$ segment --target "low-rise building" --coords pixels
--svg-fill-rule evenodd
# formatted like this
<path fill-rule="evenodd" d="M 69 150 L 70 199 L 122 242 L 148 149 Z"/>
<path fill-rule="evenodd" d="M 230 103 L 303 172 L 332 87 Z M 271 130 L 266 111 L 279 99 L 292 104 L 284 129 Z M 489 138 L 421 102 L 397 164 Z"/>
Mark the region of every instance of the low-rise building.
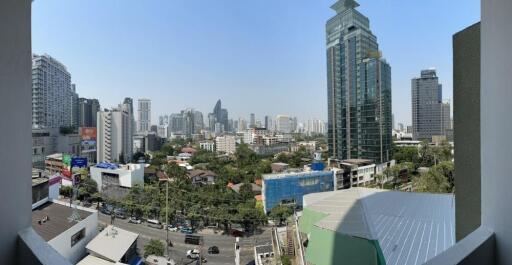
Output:
<path fill-rule="evenodd" d="M 350 187 L 363 186 L 370 183 L 374 181 L 376 165 L 374 164 L 372 160 L 362 159 L 349 159 L 343 160 L 338 162 L 336 166 L 341 169 L 343 174 L 342 179 L 350 179 Z"/>
<path fill-rule="evenodd" d="M 281 144 L 267 145 L 259 144 L 261 145 L 254 144 L 249 146 L 251 150 L 252 150 L 259 155 L 274 155 L 283 152 L 289 152 L 290 150 L 290 145 L 285 143 L 279 143 Z"/>
<path fill-rule="evenodd" d="M 260 195 L 262 190 L 262 188 L 256 184 L 254 183 L 249 183 L 249 184 L 251 187 L 251 189 L 255 196 L 256 195 Z M 237 184 L 231 185 L 230 188 L 237 193 L 240 193 L 240 188 L 246 183 L 239 183 Z"/>
<path fill-rule="evenodd" d="M 302 215 L 299 220 L 299 229 L 302 242 L 308 241 L 304 254 L 307 264 L 362 264 L 369 265 L 392 264 L 401 264 L 405 265 L 422 264 L 451 247 L 455 241 L 455 207 L 452 194 L 436 194 L 404 192 L 356 187 L 349 189 L 330 192 L 307 194 L 304 198 Z"/>
<path fill-rule="evenodd" d="M 108 262 L 131 264 L 137 264 L 140 259 L 137 254 L 137 240 L 139 235 L 135 233 L 110 225 L 102 231 L 85 246 L 90 256 L 104 260 Z"/>
<path fill-rule="evenodd" d="M 55 199 L 58 199 L 61 180 L 61 176 L 57 174 L 48 176 L 45 171 L 37 169 L 32 169 L 32 210 L 46 203 Z"/>
<path fill-rule="evenodd" d="M 289 164 L 278 162 L 276 163 L 272 163 L 271 165 L 272 173 L 280 173 L 288 170 L 289 166 Z"/>
<path fill-rule="evenodd" d="M 86 251 L 85 246 L 98 234 L 98 215 L 97 211 L 77 206 L 75 208 L 55 200 L 54 202 L 48 202 L 36 208 L 32 212 L 32 227 L 46 242 L 71 263 L 75 264 L 86 255 Z"/>
<path fill-rule="evenodd" d="M 215 142 L 211 141 L 202 141 L 204 142 L 200 142 L 200 148 L 207 151 L 212 152 L 216 151 L 215 150 Z"/>
<path fill-rule="evenodd" d="M 234 154 L 236 151 L 236 140 L 235 136 L 231 135 L 223 135 L 225 136 L 220 136 L 216 137 L 215 144 L 216 142 L 216 151 L 219 152 L 229 154 Z"/>
<path fill-rule="evenodd" d="M 109 163 L 100 163 L 90 168 L 91 178 L 97 183 L 99 191 L 113 198 L 120 198 L 127 194 L 128 190 L 135 185 L 144 185 L 144 164 L 131 164 L 121 165 Z"/>
<path fill-rule="evenodd" d="M 214 172 L 205 170 L 204 170 L 195 169 L 188 172 L 189 177 L 191 180 L 193 185 L 205 185 L 214 184 L 217 176 Z"/>
<path fill-rule="evenodd" d="M 274 252 L 272 244 L 268 243 L 270 244 L 263 245 L 259 245 L 254 247 L 254 257 L 255 265 L 272 265 L 277 264 L 277 263 L 274 256 Z"/>
<path fill-rule="evenodd" d="M 264 204 L 264 210 L 267 214 L 273 208 L 282 204 L 287 204 L 302 207 L 303 196 L 310 193 L 329 191 L 334 191 L 334 171 L 312 171 L 310 172 L 295 172 L 272 174 L 267 174 L 263 175 L 263 179 L 262 192 Z"/>

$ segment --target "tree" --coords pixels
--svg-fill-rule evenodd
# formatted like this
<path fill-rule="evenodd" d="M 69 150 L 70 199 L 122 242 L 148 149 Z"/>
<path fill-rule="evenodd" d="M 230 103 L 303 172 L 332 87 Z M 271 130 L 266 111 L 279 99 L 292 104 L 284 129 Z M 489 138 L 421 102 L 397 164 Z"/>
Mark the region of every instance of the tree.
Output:
<path fill-rule="evenodd" d="M 83 178 L 79 184 L 79 199 L 81 199 L 82 200 L 86 198 L 90 198 L 93 194 L 98 192 L 97 185 L 96 181 L 90 178 Z"/>
<path fill-rule="evenodd" d="M 293 214 L 293 210 L 290 206 L 280 205 L 271 209 L 269 216 L 272 220 L 279 222 L 279 225 L 281 225 L 285 222 L 287 218 Z"/>
<path fill-rule="evenodd" d="M 150 159 L 149 155 L 146 154 L 142 152 L 135 152 L 137 153 L 133 154 L 132 158 L 132 162 L 137 163 L 140 159 L 141 161 L 141 159 L 145 161 L 145 162 L 150 160 Z"/>
<path fill-rule="evenodd" d="M 165 255 L 164 254 L 165 245 L 160 240 L 152 239 L 148 242 L 148 244 L 144 246 L 144 257 L 146 258 L 150 255 L 161 256 Z"/>
<path fill-rule="evenodd" d="M 282 256 L 281 257 L 281 261 L 282 265 L 290 265 L 292 264 L 289 256 L 284 255 Z"/>
<path fill-rule="evenodd" d="M 249 183 L 245 183 L 240 186 L 240 188 L 239 193 L 241 197 L 245 200 L 247 200 L 253 198 L 254 196 L 252 188 L 252 185 Z"/>
<path fill-rule="evenodd" d="M 72 189 L 74 189 L 70 186 L 61 186 L 60 191 L 60 195 L 64 196 L 65 197 L 70 197 L 72 193 Z"/>
<path fill-rule="evenodd" d="M 451 191 L 450 185 L 446 177 L 442 175 L 439 171 L 432 169 L 431 168 L 428 172 L 424 173 L 417 177 L 413 179 L 413 186 L 415 190 L 420 192 L 441 193 L 447 193 Z"/>

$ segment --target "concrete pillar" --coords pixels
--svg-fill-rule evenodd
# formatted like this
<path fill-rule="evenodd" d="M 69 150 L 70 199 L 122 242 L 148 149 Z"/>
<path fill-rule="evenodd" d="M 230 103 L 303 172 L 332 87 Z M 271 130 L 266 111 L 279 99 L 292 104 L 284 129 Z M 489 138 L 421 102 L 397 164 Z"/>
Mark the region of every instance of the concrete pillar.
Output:
<path fill-rule="evenodd" d="M 512 0 L 482 0 L 481 43 L 481 173 L 482 221 L 482 225 L 493 230 L 496 236 L 496 264 L 512 264 L 512 117 Z"/>
<path fill-rule="evenodd" d="M 2 200 L 0 204 L 0 211 L 2 215 L 0 229 L 0 259 L 6 264 L 16 264 L 18 231 L 31 226 L 31 156 L 32 152 L 31 127 L 31 0 L 1 0 L 0 5 L 0 128 L 1 133 L 0 142 L 0 192 Z"/>

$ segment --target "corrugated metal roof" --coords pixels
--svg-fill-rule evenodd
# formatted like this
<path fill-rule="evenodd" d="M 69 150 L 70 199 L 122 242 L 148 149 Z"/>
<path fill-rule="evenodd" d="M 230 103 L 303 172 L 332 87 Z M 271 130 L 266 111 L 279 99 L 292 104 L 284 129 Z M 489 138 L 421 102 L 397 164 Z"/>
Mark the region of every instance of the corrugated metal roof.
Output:
<path fill-rule="evenodd" d="M 373 240 L 378 240 L 387 264 L 391 265 L 398 264 L 422 264 L 455 244 L 455 208 L 453 195 L 445 194 L 415 193 L 362 188 L 352 188 L 352 189 L 308 195 L 304 196 L 304 205 L 310 209 L 329 215 L 314 225 L 318 227 L 357 237 Z"/>

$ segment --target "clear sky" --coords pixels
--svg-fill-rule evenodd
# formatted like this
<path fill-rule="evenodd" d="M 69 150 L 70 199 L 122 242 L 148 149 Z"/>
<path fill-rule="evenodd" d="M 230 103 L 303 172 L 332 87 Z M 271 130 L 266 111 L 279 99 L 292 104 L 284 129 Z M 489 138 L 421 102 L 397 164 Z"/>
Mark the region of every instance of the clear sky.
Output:
<path fill-rule="evenodd" d="M 326 84 L 325 23 L 335 12 L 329 8 L 336 0 L 89 0 L 35 0 L 33 4 L 33 52 L 48 53 L 66 65 L 81 97 L 98 98 L 102 108 L 115 106 L 126 97 L 151 99 L 153 123 L 160 114 L 177 112 L 188 107 L 194 107 L 205 114 L 212 111 L 217 99 L 221 99 L 231 118 L 247 117 L 253 111 L 260 120 L 265 115 L 290 114 L 302 120 L 310 118 L 326 119 Z M 359 0 L 359 11 L 369 17 L 371 30 L 377 36 L 381 51 L 392 67 L 393 110 L 396 122 L 410 123 L 410 79 L 418 75 L 422 68 L 436 67 L 444 89 L 444 98 L 452 99 L 452 34 L 480 20 L 480 0 Z"/>

